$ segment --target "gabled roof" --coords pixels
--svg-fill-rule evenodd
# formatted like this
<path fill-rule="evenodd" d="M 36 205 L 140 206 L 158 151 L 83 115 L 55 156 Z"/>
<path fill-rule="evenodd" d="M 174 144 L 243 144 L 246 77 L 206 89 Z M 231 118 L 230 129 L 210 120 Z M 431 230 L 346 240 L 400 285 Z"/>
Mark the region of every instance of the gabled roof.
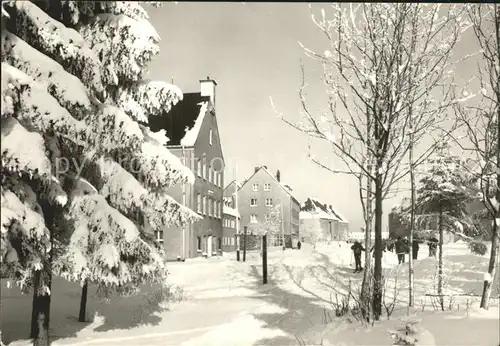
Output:
<path fill-rule="evenodd" d="M 236 184 L 237 188 L 240 189 L 242 185 L 241 184 L 236 182 L 236 180 L 233 180 L 229 183 L 228 183 L 224 189 L 225 192 L 230 186 L 231 188 L 232 184 Z"/>
<path fill-rule="evenodd" d="M 183 100 L 179 102 L 167 113 L 162 115 L 149 118 L 149 125 L 152 131 L 156 132 L 162 129 L 166 130 L 166 133 L 170 140 L 167 145 L 173 145 L 194 146 L 210 102 L 209 96 L 201 96 L 201 93 L 183 93 Z"/>
<path fill-rule="evenodd" d="M 331 205 L 329 206 L 320 202 L 317 198 L 309 198 L 302 204 L 301 209 L 300 218 L 317 218 L 338 221 L 338 222 L 347 223 L 346 219 L 341 216 Z"/>
<path fill-rule="evenodd" d="M 294 200 L 298 203 L 300 204 L 297 198 L 293 195 L 291 187 L 287 184 L 284 184 L 278 181 L 274 175 L 268 170 L 266 166 L 261 166 L 247 179 L 243 182 L 239 188 L 240 189 L 250 181 L 251 181 L 252 177 L 256 175 L 260 170 L 264 170 L 282 189 Z"/>

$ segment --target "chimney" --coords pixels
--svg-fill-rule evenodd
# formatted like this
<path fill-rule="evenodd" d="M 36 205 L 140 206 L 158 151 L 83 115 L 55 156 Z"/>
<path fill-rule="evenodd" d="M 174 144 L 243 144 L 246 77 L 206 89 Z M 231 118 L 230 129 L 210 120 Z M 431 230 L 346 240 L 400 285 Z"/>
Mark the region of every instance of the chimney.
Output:
<path fill-rule="evenodd" d="M 279 168 L 276 173 L 276 178 L 279 183 L 280 181 L 280 173 Z"/>
<path fill-rule="evenodd" d="M 202 97 L 206 96 L 210 97 L 210 99 L 215 109 L 215 91 L 217 84 L 217 82 L 209 77 L 209 76 L 204 80 L 200 80 L 200 87 L 201 95 Z"/>

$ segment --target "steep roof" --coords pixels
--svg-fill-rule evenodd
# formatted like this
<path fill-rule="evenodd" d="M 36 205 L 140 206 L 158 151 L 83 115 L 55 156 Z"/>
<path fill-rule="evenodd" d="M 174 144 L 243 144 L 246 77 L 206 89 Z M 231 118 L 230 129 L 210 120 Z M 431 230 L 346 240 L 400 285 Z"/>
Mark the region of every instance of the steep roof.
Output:
<path fill-rule="evenodd" d="M 166 133 L 170 140 L 167 145 L 175 145 L 194 146 L 209 105 L 210 99 L 208 96 L 201 96 L 201 93 L 183 93 L 183 100 L 179 102 L 167 113 L 162 115 L 149 118 L 149 124 L 152 131 L 156 132 L 162 129 L 166 130 Z"/>
<path fill-rule="evenodd" d="M 338 222 L 347 223 L 346 219 L 341 216 L 331 205 L 329 206 L 320 202 L 317 198 L 309 198 L 301 205 L 301 212 L 299 217 L 304 219 L 313 218 L 317 218 L 338 221 Z"/>
<path fill-rule="evenodd" d="M 299 203 L 297 198 L 296 198 L 292 192 L 292 188 L 288 185 L 278 181 L 274 175 L 268 170 L 266 166 L 261 166 L 247 179 L 243 182 L 239 188 L 240 190 L 247 182 L 251 181 L 252 177 L 256 174 L 261 170 L 264 170 L 271 178 L 275 180 L 282 189 L 294 200 L 298 203 Z"/>
<path fill-rule="evenodd" d="M 242 185 L 240 184 L 242 183 L 237 183 L 236 180 L 232 180 L 232 181 L 228 183 L 224 189 L 224 191 L 225 191 L 234 184 L 236 184 L 237 188 L 240 189 Z"/>

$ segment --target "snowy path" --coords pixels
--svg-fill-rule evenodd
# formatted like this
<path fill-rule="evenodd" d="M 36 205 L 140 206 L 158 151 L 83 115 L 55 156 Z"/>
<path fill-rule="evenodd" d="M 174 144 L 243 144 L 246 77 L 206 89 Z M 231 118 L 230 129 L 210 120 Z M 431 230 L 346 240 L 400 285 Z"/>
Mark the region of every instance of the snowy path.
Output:
<path fill-rule="evenodd" d="M 307 345 L 319 344 L 323 338 L 337 345 L 372 345 L 391 344 L 385 324 L 368 332 L 361 327 L 352 329 L 355 324 L 346 326 L 334 319 L 330 302 L 336 292 L 342 292 L 349 284 L 358 285 L 363 276 L 352 272 L 349 246 L 323 246 L 314 251 L 306 245 L 302 250 L 273 251 L 269 253 L 269 284 L 263 285 L 260 253 L 248 253 L 247 262 L 236 262 L 234 257 L 200 259 L 170 264 L 170 283 L 184 286 L 188 300 L 172 305 L 169 311 L 155 310 L 144 312 L 146 290 L 141 297 L 116 298 L 108 305 L 89 294 L 89 313 L 99 312 L 99 316 L 91 323 L 77 323 L 74 318 L 78 310 L 80 290 L 78 286 L 60 281 L 53 290 L 55 298 L 52 307 L 51 334 L 55 340 L 52 346 L 85 345 L 137 346 L 146 345 L 156 346 L 177 345 L 185 346 L 274 345 L 296 345 L 298 338 Z M 498 318 L 468 318 L 454 314 L 447 316 L 427 311 L 422 327 L 427 330 L 425 339 L 429 346 L 447 344 L 477 345 L 476 332 L 464 337 L 461 332 L 450 335 L 445 330 L 449 327 L 455 330 L 480 330 L 484 340 L 496 341 Z M 7 290 L 2 283 L 2 333 L 7 342 L 28 336 L 31 296 L 21 296 L 14 290 Z M 463 291 L 482 285 L 482 270 L 488 260 L 451 249 L 447 261 L 453 272 L 456 289 Z M 432 274 L 435 264 L 433 259 L 421 259 L 416 264 L 416 284 L 420 287 L 419 294 L 429 285 L 428 276 Z M 405 290 L 405 266 L 400 266 L 390 275 L 400 275 L 400 289 Z M 397 257 L 388 255 L 384 260 L 384 268 L 392 268 Z M 406 297 L 403 293 L 400 301 L 403 305 Z M 16 341 L 15 345 L 28 345 Z M 397 322 L 396 317 L 387 323 Z"/>

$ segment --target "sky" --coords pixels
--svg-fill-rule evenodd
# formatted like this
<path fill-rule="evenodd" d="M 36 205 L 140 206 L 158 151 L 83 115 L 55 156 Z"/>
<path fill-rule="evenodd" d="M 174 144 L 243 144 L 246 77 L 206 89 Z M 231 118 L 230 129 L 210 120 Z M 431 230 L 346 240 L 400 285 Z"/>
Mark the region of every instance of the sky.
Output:
<path fill-rule="evenodd" d="M 301 107 L 298 93 L 302 80 L 300 62 L 305 61 L 308 98 L 314 106 L 313 110 L 320 111 L 320 105 L 326 106 L 324 88 L 321 81 L 322 67 L 309 62 L 298 42 L 310 48 L 322 51 L 328 48 L 326 39 L 312 21 L 308 3 L 202 3 L 188 2 L 183 3 L 164 3 L 162 8 L 148 8 L 152 23 L 161 37 L 160 53 L 150 65 L 150 78 L 172 82 L 181 88 L 183 92 L 199 92 L 199 81 L 209 76 L 217 81 L 216 98 L 216 112 L 226 166 L 225 177 L 226 184 L 235 179 L 241 181 L 249 177 L 257 166 L 265 165 L 273 172 L 280 170 L 282 182 L 290 184 L 296 197 L 301 203 L 308 197 L 314 197 L 326 204 L 330 204 L 349 221 L 351 231 L 359 231 L 364 224 L 356 179 L 351 176 L 331 173 L 317 166 L 308 156 L 308 140 L 307 136 L 286 124 L 276 116 L 270 101 L 271 96 L 277 110 L 290 120 L 299 120 Z M 341 162 L 324 146 L 313 146 L 315 157 L 324 157 L 327 164 L 334 167 Z M 387 216 L 391 208 L 398 203 L 402 196 L 398 196 L 384 202 L 384 232 L 387 225 Z"/>

